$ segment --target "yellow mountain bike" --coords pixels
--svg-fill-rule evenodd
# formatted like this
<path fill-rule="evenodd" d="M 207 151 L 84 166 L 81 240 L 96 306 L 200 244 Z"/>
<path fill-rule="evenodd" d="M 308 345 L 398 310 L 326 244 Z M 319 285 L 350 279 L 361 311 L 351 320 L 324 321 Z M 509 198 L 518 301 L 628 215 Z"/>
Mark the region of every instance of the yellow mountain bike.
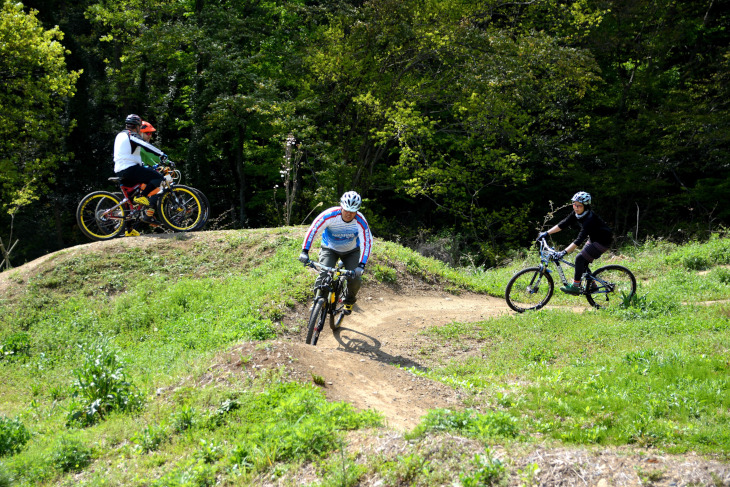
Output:
<path fill-rule="evenodd" d="M 316 345 L 325 322 L 329 316 L 329 325 L 332 330 L 338 329 L 345 315 L 343 302 L 347 292 L 347 278 L 355 277 L 355 271 L 344 270 L 344 264 L 340 260 L 334 268 L 328 267 L 314 261 L 310 260 L 304 265 L 326 273 L 315 287 L 315 296 L 308 322 L 308 328 L 306 340 L 307 344 Z"/>
<path fill-rule="evenodd" d="M 118 177 L 110 177 L 109 180 L 119 186 L 119 192 L 95 191 L 85 196 L 77 206 L 76 217 L 79 228 L 91 240 L 108 240 L 124 234 L 125 227 L 133 227 L 141 223 L 145 208 L 133 202 L 134 197 L 143 191 L 145 184 L 127 185 Z M 157 200 L 156 216 L 159 220 L 158 225 L 169 231 L 176 232 L 184 232 L 201 230 L 207 222 L 209 215 L 209 202 L 200 190 L 179 184 L 181 177 L 173 162 L 169 161 L 170 165 L 157 168 L 164 178 L 161 186 L 161 195 Z"/>

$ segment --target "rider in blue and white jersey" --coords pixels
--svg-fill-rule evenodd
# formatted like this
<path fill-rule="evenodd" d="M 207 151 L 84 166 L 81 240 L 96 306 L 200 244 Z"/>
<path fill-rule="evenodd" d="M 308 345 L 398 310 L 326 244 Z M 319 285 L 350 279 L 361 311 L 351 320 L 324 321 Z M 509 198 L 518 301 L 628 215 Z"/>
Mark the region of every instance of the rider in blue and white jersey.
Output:
<path fill-rule="evenodd" d="M 318 215 L 309 228 L 304 240 L 299 260 L 304 263 L 309 261 L 308 253 L 317 235 L 322 233 L 322 240 L 319 255 L 319 262 L 328 267 L 334 267 L 339 257 L 344 264 L 346 269 L 355 271 L 356 277 L 348 279 L 348 293 L 344 301 L 345 314 L 350 314 L 358 292 L 362 283 L 361 277 L 370 254 L 373 240 L 369 226 L 364 216 L 359 211 L 362 201 L 360 195 L 352 190 L 343 194 L 340 200 L 340 206 L 329 208 Z M 326 273 L 322 273 L 316 282 L 318 284 Z"/>

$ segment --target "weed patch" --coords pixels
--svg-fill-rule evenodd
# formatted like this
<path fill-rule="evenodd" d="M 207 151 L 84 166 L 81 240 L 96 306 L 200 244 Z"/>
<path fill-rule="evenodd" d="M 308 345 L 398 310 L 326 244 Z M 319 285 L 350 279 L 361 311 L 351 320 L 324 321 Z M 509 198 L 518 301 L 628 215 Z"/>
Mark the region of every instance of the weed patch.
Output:
<path fill-rule="evenodd" d="M 74 370 L 75 380 L 72 385 L 73 398 L 67 420 L 68 424 L 78 424 L 82 426 L 90 426 L 105 418 L 112 411 L 126 412 L 140 409 L 143 404 L 142 394 L 136 388 L 127 378 L 123 362 L 112 347 L 108 339 L 101 337 L 97 341 L 79 345 L 79 349 L 84 358 L 80 367 Z"/>
<path fill-rule="evenodd" d="M 92 450 L 83 443 L 80 439 L 70 436 L 62 436 L 58 442 L 54 445 L 50 458 L 50 462 L 52 466 L 61 472 L 78 472 L 82 470 L 91 463 L 93 454 Z"/>
<path fill-rule="evenodd" d="M 451 432 L 470 437 L 482 439 L 493 438 L 515 438 L 519 432 L 516 420 L 508 414 L 503 412 L 496 412 L 481 414 L 471 410 L 456 411 L 445 409 L 430 410 L 419 426 L 414 429 L 410 436 L 418 437 L 430 432 Z"/>
<path fill-rule="evenodd" d="M 17 418 L 11 419 L 0 415 L 0 457 L 13 454 L 18 453 L 31 438 L 31 434 L 22 422 Z"/>

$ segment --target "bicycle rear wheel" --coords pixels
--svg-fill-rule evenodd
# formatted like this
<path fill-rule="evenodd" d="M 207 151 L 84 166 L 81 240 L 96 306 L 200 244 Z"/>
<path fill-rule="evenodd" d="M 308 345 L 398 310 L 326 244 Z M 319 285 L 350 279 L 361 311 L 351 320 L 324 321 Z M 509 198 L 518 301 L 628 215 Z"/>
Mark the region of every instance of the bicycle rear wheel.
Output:
<path fill-rule="evenodd" d="M 554 283 L 551 275 L 545 271 L 541 271 L 541 267 L 530 267 L 520 271 L 511 278 L 507 285 L 505 293 L 505 298 L 509 307 L 515 311 L 520 313 L 529 310 L 539 310 L 547 304 L 553 295 L 554 289 Z"/>
<path fill-rule="evenodd" d="M 316 299 L 312 307 L 309 319 L 306 343 L 312 345 L 316 345 L 320 333 L 324 324 L 327 310 L 326 311 L 325 299 L 320 297 Z"/>
<path fill-rule="evenodd" d="M 111 193 L 103 191 L 98 191 L 86 195 L 80 202 L 76 211 L 76 219 L 80 229 L 89 238 L 97 241 L 113 239 L 124 231 L 124 223 L 126 216 L 125 208 L 120 204 L 121 200 Z"/>
<path fill-rule="evenodd" d="M 586 285 L 586 300 L 593 306 L 600 309 L 613 308 L 630 303 L 632 297 L 636 292 L 636 279 L 630 270 L 625 267 L 618 265 L 607 265 L 596 270 L 592 273 L 596 280 L 588 281 Z"/>
<path fill-rule="evenodd" d="M 203 218 L 203 211 L 201 201 L 197 191 L 187 187 L 181 186 L 177 186 L 166 192 L 158 199 L 158 207 L 159 217 L 165 227 L 173 231 L 179 232 L 194 231 Z"/>

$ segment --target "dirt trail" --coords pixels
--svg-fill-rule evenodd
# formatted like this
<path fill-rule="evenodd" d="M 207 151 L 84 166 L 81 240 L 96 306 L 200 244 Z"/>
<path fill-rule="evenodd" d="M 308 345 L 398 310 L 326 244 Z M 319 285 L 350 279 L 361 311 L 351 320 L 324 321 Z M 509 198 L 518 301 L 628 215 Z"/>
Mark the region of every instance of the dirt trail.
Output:
<path fill-rule="evenodd" d="M 400 367 L 426 370 L 419 360 L 418 331 L 426 327 L 448 324 L 455 321 L 466 322 L 482 320 L 510 311 L 503 300 L 488 296 L 469 294 L 458 296 L 432 291 L 423 291 L 401 295 L 383 290 L 366 291 L 364 288 L 353 314 L 345 318 L 341 327 L 333 333 L 326 325 L 316 347 L 304 344 L 304 333 L 290 341 L 278 341 L 267 350 L 256 350 L 253 345 L 244 345 L 235 352 L 252 355 L 248 367 L 275 367 L 286 365 L 293 378 L 312 382 L 312 374 L 324 378 L 324 392 L 330 400 L 345 401 L 360 409 L 374 409 L 383 414 L 389 427 L 401 430 L 413 428 L 429 409 L 460 406 L 461 400 L 458 392 L 443 384 L 420 377 Z M 307 310 L 301 309 L 296 318 L 303 323 Z"/>

